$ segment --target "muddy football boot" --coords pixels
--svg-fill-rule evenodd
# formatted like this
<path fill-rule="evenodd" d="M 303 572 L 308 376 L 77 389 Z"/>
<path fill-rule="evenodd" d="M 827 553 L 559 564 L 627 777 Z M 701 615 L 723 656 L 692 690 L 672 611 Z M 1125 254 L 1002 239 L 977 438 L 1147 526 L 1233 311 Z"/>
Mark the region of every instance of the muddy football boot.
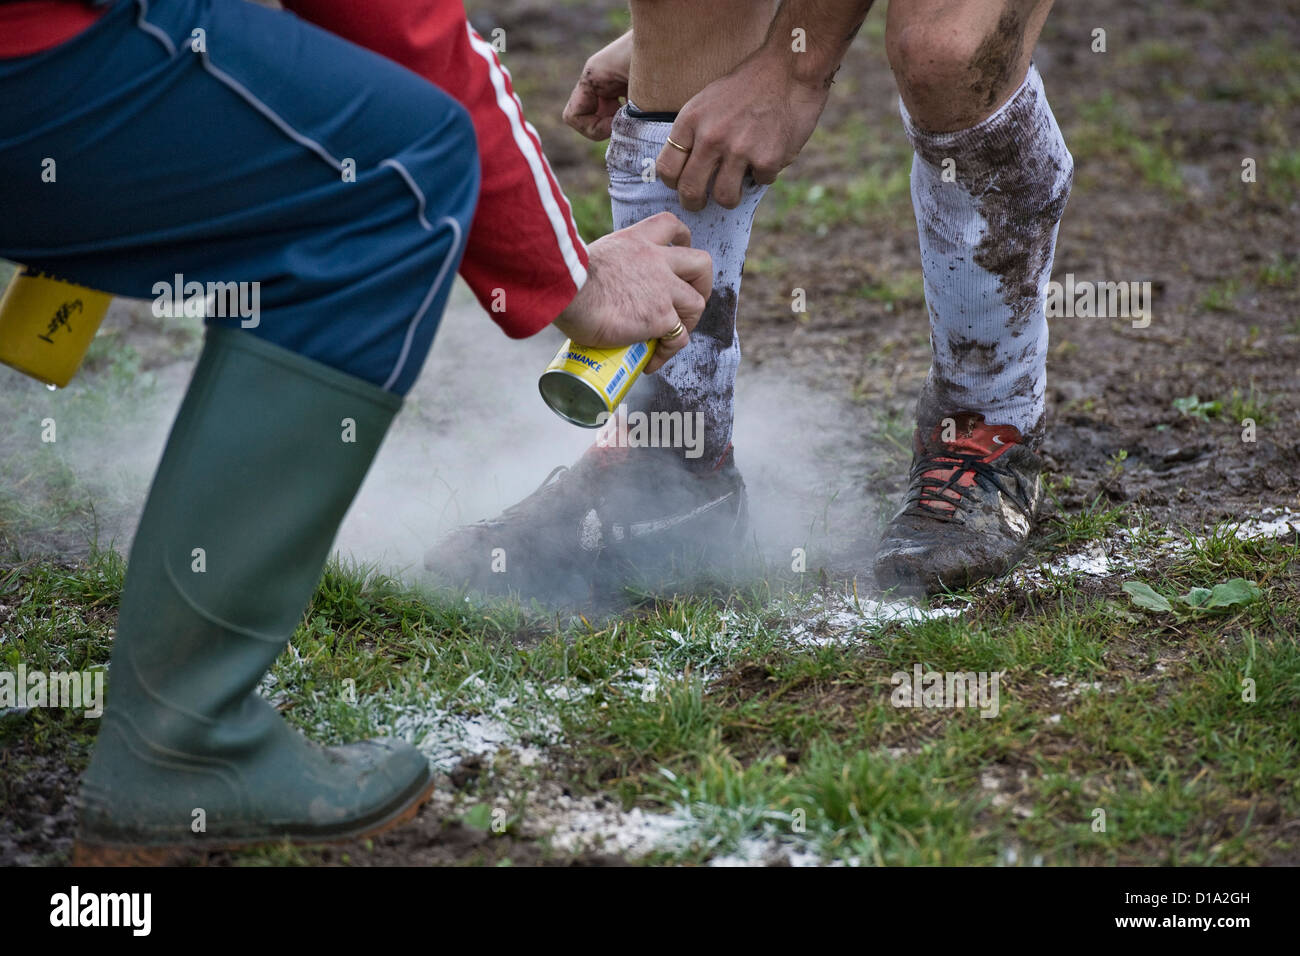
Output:
<path fill-rule="evenodd" d="M 591 447 L 571 468 L 556 468 L 538 490 L 497 517 L 457 529 L 427 553 L 424 564 L 440 582 L 490 594 L 511 594 L 550 603 L 590 600 L 630 586 L 654 588 L 681 576 L 731 565 L 748 530 L 746 489 L 729 447 L 718 467 L 702 474 L 686 470 L 675 456 L 652 449 Z"/>
<path fill-rule="evenodd" d="M 424 755 L 406 742 L 386 738 L 330 748 L 318 746 L 290 726 L 257 690 L 262 677 L 285 648 L 316 586 L 338 528 L 401 401 L 396 395 L 239 331 L 212 327 L 172 429 L 132 546 L 113 649 L 106 708 L 83 786 L 75 864 L 167 863 L 176 851 L 198 851 L 270 842 L 330 842 L 374 834 L 412 816 L 432 789 L 432 775 Z M 339 421 L 354 420 L 353 441 L 341 441 Z"/>
<path fill-rule="evenodd" d="M 928 593 L 965 587 L 977 581 L 1004 574 L 1023 554 L 1041 503 L 1043 461 L 1023 444 L 1018 430 L 1011 426 L 987 425 L 979 413 L 949 416 L 953 425 L 936 427 L 927 442 L 916 432 L 909 488 L 904 504 L 885 531 L 875 558 L 875 577 L 881 588 L 921 589 Z"/>

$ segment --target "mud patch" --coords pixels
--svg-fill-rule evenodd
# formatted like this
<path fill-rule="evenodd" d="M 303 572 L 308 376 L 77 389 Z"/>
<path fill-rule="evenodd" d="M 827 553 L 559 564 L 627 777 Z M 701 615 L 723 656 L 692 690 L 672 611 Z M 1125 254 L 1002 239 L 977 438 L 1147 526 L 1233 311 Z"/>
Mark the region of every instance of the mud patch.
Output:
<path fill-rule="evenodd" d="M 76 832 L 77 797 L 81 772 L 88 761 L 88 755 L 79 751 L 54 753 L 34 748 L 24 730 L 27 718 L 22 712 L 0 713 L 0 866 L 63 865 L 69 860 Z"/>
<path fill-rule="evenodd" d="M 1034 5 L 1033 0 L 1026 2 L 1020 0 L 1005 9 L 992 33 L 982 41 L 972 60 L 972 68 L 977 77 L 973 89 L 985 110 L 991 109 L 996 103 L 999 92 L 1007 86 L 1023 52 L 1025 15 Z"/>

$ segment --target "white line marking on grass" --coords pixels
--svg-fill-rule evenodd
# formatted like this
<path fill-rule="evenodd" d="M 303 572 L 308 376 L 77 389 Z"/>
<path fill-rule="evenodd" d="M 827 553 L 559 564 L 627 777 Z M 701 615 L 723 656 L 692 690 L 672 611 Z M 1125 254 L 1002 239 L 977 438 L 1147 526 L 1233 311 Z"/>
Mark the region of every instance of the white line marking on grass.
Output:
<path fill-rule="evenodd" d="M 554 851 L 575 855 L 585 851 L 603 852 L 635 858 L 657 850 L 670 850 L 686 847 L 698 833 L 696 821 L 674 814 L 648 813 L 639 808 L 624 812 L 615 802 L 600 796 L 567 796 L 551 783 L 530 797 L 530 807 L 525 819 L 525 832 L 532 837 L 545 839 Z"/>
<path fill-rule="evenodd" d="M 1013 588 L 1021 589 L 1047 586 L 1052 580 L 1078 574 L 1100 577 L 1116 574 L 1129 574 L 1149 568 L 1159 555 L 1170 556 L 1184 553 L 1207 540 L 1204 536 L 1196 536 L 1190 541 L 1176 537 L 1171 531 L 1161 534 L 1156 541 L 1146 540 L 1138 542 L 1137 529 L 1120 529 L 1102 540 L 1087 542 L 1081 550 L 1057 556 L 1034 567 L 1018 569 L 1005 579 L 990 582 L 983 589 L 988 592 Z M 1300 533 L 1300 513 L 1288 508 L 1264 508 L 1260 517 L 1243 517 L 1232 532 L 1240 540 L 1268 540 Z"/>
<path fill-rule="evenodd" d="M 961 613 L 961 609 L 954 607 L 924 608 L 905 600 L 880 601 L 854 597 L 850 594 L 823 595 L 819 594 L 807 601 L 799 610 L 802 620 L 791 628 L 788 637 L 793 644 L 806 647 L 841 646 L 860 642 L 864 631 L 878 630 L 884 625 L 899 621 L 912 623 L 957 616 Z"/>

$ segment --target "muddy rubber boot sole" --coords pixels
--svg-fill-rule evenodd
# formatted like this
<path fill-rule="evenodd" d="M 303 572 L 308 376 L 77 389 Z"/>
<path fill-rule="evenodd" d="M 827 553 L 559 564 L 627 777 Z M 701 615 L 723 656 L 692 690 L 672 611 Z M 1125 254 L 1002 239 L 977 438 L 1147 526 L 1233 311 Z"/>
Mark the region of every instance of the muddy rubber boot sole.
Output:
<path fill-rule="evenodd" d="M 286 842 L 296 846 L 339 845 L 380 835 L 414 819 L 423 805 L 431 798 L 436 788 L 436 779 L 431 771 L 414 796 L 402 798 L 395 809 L 387 811 L 376 820 L 355 822 L 343 831 L 314 834 L 284 833 L 259 836 L 196 841 L 188 844 L 174 843 L 159 845 L 100 843 L 80 838 L 74 843 L 71 865 L 75 867 L 118 867 L 175 865 L 196 854 L 253 849 L 259 847 L 280 845 Z"/>

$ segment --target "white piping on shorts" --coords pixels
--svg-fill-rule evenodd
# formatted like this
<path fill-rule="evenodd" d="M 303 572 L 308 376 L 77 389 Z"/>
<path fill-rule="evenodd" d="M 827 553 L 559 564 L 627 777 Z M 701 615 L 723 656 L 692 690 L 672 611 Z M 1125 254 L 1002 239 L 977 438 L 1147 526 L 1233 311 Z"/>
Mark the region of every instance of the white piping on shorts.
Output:
<path fill-rule="evenodd" d="M 137 0 L 138 12 L 136 23 L 137 27 L 154 38 L 164 46 L 170 56 L 174 57 L 176 53 L 176 48 L 172 40 L 163 30 L 148 22 L 146 18 L 149 12 L 148 0 Z"/>
<path fill-rule="evenodd" d="M 377 165 L 392 169 L 414 195 L 417 203 L 417 221 L 426 232 L 435 233 L 440 226 L 449 226 L 452 232 L 452 243 L 433 282 L 417 310 L 408 322 L 402 346 L 392 371 L 382 387 L 387 392 L 399 378 L 406 365 L 415 333 L 446 279 L 450 265 L 460 255 L 464 232 L 459 223 L 450 216 L 441 217 L 435 226 L 426 219 L 426 197 L 404 165 L 398 159 L 386 158 Z M 201 65 L 208 73 L 243 99 L 293 141 L 314 153 L 338 172 L 342 173 L 343 165 L 321 143 L 297 131 L 279 114 L 233 77 L 213 65 L 206 50 L 199 53 Z M 145 19 L 148 13 L 148 0 L 136 0 L 139 10 L 136 27 L 158 40 L 167 50 L 170 57 L 176 57 L 177 49 L 165 32 Z M 191 39 L 184 49 L 190 50 Z"/>

